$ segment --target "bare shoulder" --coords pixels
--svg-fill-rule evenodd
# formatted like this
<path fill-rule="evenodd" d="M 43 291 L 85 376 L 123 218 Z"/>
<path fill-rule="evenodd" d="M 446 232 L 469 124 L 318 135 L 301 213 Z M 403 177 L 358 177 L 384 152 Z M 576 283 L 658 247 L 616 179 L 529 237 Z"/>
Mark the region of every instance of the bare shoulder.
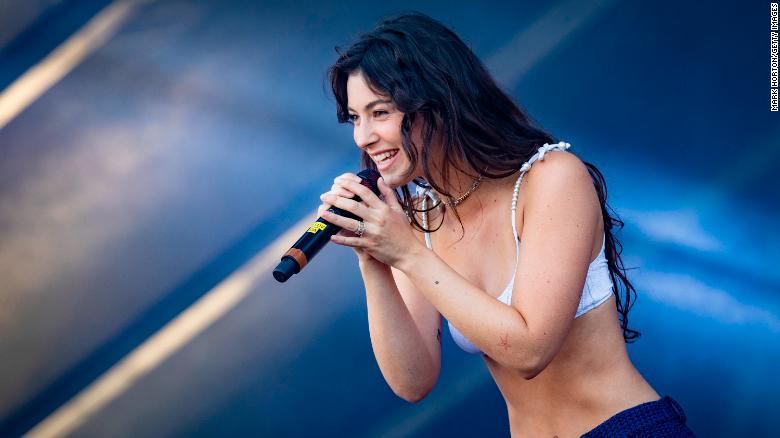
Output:
<path fill-rule="evenodd" d="M 551 196 L 565 195 L 598 201 L 592 179 L 588 170 L 583 161 L 573 154 L 566 151 L 553 151 L 545 154 L 543 160 L 537 160 L 528 171 L 523 179 L 523 184 L 526 198 L 530 200 L 544 198 Z"/>
<path fill-rule="evenodd" d="M 534 181 L 544 183 L 548 183 L 561 180 L 566 181 L 572 180 L 574 181 L 585 180 L 590 181 L 590 175 L 583 161 L 575 155 L 567 151 L 553 151 L 545 153 L 543 160 L 537 160 L 531 167 L 524 178 L 524 183 L 529 185 Z"/>
<path fill-rule="evenodd" d="M 534 163 L 524 177 L 521 189 L 524 197 L 523 208 L 523 215 L 526 220 L 536 216 L 550 226 L 554 222 L 559 222 L 555 218 L 576 222 L 585 229 L 597 229 L 601 215 L 600 202 L 590 174 L 583 161 L 573 154 L 565 151 L 554 151 L 546 153 L 543 159 Z"/>

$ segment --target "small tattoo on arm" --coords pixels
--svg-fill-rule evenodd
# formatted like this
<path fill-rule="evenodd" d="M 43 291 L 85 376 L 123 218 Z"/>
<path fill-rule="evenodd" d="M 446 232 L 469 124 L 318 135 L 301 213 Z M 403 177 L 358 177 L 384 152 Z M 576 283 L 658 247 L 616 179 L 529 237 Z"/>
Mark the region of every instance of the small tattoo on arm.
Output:
<path fill-rule="evenodd" d="M 439 284 L 439 281 L 437 280 L 433 282 L 436 284 Z"/>
<path fill-rule="evenodd" d="M 499 346 L 504 348 L 506 350 L 505 351 L 512 347 L 511 346 L 508 340 L 508 332 L 507 335 L 505 337 L 501 337 L 500 335 L 500 341 L 498 345 Z"/>

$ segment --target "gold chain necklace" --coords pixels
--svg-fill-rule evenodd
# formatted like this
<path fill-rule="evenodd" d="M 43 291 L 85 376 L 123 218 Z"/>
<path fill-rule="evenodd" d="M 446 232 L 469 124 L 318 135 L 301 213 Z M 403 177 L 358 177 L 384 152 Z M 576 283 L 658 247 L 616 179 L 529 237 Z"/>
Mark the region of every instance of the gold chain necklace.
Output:
<path fill-rule="evenodd" d="M 472 193 L 478 188 L 483 178 L 481 173 L 478 178 L 474 182 L 469 190 L 459 197 L 455 199 L 449 201 L 445 201 L 445 205 L 446 204 L 451 207 L 455 207 L 462 202 Z"/>

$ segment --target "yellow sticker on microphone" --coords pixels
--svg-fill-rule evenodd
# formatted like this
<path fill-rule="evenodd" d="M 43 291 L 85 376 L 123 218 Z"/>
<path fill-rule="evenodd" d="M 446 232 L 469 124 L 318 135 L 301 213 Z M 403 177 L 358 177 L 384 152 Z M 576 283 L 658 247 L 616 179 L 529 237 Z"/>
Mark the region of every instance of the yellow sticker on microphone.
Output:
<path fill-rule="evenodd" d="M 316 234 L 316 233 L 325 229 L 327 225 L 323 222 L 315 221 L 315 222 L 311 224 L 307 231 L 310 233 Z"/>

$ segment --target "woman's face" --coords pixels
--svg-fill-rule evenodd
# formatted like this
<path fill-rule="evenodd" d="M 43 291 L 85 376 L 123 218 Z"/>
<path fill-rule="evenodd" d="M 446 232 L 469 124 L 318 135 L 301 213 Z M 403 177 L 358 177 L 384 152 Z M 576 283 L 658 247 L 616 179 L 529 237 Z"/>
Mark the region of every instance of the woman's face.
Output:
<path fill-rule="evenodd" d="M 348 77 L 347 90 L 349 117 L 354 127 L 353 135 L 356 145 L 368 154 L 376 165 L 385 182 L 391 187 L 395 188 L 408 183 L 411 179 L 420 174 L 417 168 L 408 179 L 404 177 L 410 161 L 402 146 L 401 125 L 404 114 L 396 109 L 388 97 L 375 94 L 369 87 L 360 71 L 357 71 Z"/>

